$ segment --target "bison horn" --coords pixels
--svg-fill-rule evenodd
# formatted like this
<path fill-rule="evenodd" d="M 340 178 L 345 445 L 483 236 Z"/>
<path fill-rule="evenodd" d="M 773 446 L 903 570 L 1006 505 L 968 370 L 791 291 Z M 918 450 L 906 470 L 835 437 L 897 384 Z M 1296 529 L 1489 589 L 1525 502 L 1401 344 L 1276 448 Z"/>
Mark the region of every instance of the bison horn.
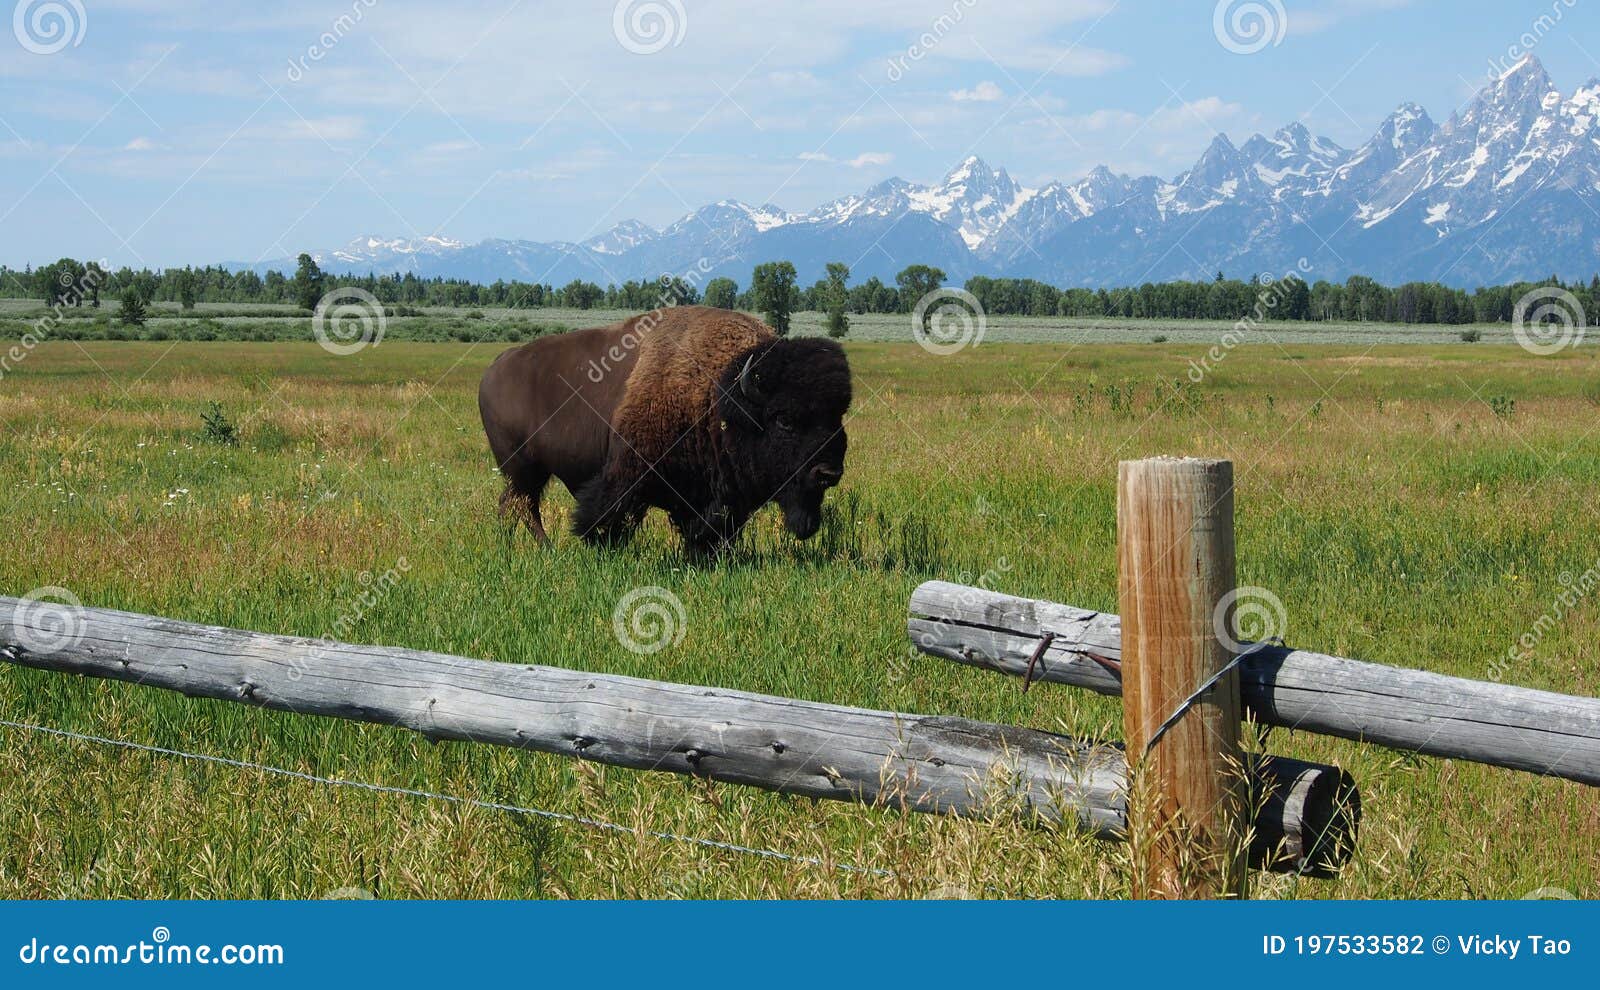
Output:
<path fill-rule="evenodd" d="M 753 352 L 747 359 L 738 376 L 738 383 L 742 394 L 747 398 L 753 401 L 760 402 L 762 398 L 757 385 L 752 375 L 752 365 L 754 357 Z"/>

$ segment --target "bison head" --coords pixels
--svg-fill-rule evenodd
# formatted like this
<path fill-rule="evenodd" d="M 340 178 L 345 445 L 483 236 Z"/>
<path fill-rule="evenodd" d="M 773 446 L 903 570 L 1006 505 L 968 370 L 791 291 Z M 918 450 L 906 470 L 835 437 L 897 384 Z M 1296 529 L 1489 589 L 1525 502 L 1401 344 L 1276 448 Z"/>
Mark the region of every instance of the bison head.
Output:
<path fill-rule="evenodd" d="M 783 511 L 786 528 L 799 539 L 810 538 L 820 526 L 823 495 L 842 478 L 847 439 L 842 420 L 851 400 L 850 373 L 842 347 L 823 337 L 769 341 L 742 353 L 725 367 L 718 384 L 718 410 L 741 493 L 750 501 L 750 509 L 775 500 Z"/>

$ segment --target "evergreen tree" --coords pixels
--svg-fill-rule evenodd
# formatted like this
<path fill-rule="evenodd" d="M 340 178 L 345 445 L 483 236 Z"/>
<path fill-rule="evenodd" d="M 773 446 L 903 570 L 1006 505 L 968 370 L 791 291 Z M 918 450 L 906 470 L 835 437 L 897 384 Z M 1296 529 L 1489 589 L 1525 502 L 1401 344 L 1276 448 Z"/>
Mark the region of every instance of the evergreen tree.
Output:
<path fill-rule="evenodd" d="M 842 338 L 847 335 L 849 328 L 849 320 L 846 311 L 848 296 L 847 284 L 850 273 L 849 267 L 842 263 L 827 263 L 826 297 L 827 331 L 830 338 Z"/>
<path fill-rule="evenodd" d="M 120 299 L 120 322 L 129 326 L 142 326 L 146 319 L 146 304 L 143 296 L 137 287 L 132 284 L 123 289 Z"/>
<path fill-rule="evenodd" d="M 101 305 L 100 296 L 101 290 L 108 278 L 108 274 L 97 262 L 91 261 L 85 265 L 85 278 L 86 288 L 90 298 L 92 308 L 98 309 Z"/>
<path fill-rule="evenodd" d="M 1310 290 L 1305 281 L 1297 276 L 1289 275 L 1283 281 L 1284 288 L 1282 301 L 1276 314 L 1279 318 L 1291 320 L 1307 320 L 1310 316 Z"/>
<path fill-rule="evenodd" d="M 295 302 L 303 309 L 314 310 L 324 294 L 324 283 L 326 277 L 309 253 L 303 253 L 298 256 L 297 269 L 292 284 Z"/>
<path fill-rule="evenodd" d="M 196 274 L 187 268 L 178 272 L 176 276 L 176 296 L 183 310 L 194 310 L 196 303 Z"/>

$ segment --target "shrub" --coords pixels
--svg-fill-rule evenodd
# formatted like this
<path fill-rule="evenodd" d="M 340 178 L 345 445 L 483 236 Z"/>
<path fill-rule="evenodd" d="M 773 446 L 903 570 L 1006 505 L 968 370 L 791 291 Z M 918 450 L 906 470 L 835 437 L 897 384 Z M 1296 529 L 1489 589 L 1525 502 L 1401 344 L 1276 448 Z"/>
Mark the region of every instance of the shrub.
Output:
<path fill-rule="evenodd" d="M 228 446 L 237 446 L 239 442 L 238 430 L 227 417 L 217 402 L 212 401 L 201 414 L 202 424 L 202 438 L 205 442 Z"/>
<path fill-rule="evenodd" d="M 1482 338 L 1481 330 L 1475 329 L 1462 330 L 1459 334 L 1460 340 L 1464 342 L 1471 343 L 1479 342 Z"/>

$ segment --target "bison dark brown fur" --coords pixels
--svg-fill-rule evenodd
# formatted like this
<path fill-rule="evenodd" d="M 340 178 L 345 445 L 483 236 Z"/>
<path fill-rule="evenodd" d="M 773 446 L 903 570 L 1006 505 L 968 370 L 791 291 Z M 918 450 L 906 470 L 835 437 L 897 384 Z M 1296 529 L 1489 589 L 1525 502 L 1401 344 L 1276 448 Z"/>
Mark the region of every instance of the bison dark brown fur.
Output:
<path fill-rule="evenodd" d="M 490 448 L 508 483 L 500 507 L 521 519 L 541 542 L 547 540 L 538 504 L 550 477 L 559 478 L 578 500 L 573 530 L 593 545 L 626 541 L 651 506 L 664 509 L 691 553 L 715 553 L 734 539 L 750 516 L 768 501 L 780 505 L 788 531 L 804 540 L 819 529 L 824 492 L 842 478 L 847 441 L 842 419 L 852 399 L 849 371 L 843 350 L 833 341 L 815 338 L 780 339 L 760 321 L 740 313 L 705 307 L 675 307 L 654 311 L 615 325 L 550 336 L 504 352 L 486 371 L 478 402 Z"/>

